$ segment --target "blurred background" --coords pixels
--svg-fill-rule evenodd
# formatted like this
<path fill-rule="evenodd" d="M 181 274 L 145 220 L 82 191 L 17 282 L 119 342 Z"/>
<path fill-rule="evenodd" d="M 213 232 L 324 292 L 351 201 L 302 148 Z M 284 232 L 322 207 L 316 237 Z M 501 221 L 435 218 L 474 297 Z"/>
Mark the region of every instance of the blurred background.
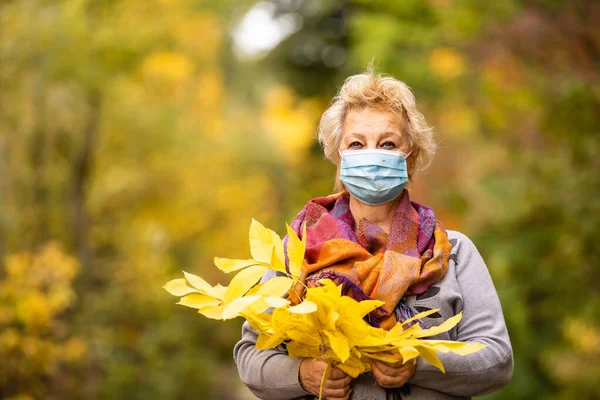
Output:
<path fill-rule="evenodd" d="M 181 277 L 181 269 L 225 283 L 212 264 L 213 256 L 248 257 L 247 231 L 252 217 L 280 232 L 308 199 L 332 192 L 335 168 L 324 160 L 314 136 L 318 119 L 344 79 L 374 61 L 377 70 L 404 81 L 414 90 L 420 108 L 437 133 L 440 150 L 431 168 L 417 176 L 410 191 L 413 199 L 433 207 L 446 227 L 467 233 L 483 253 L 499 293 L 515 352 L 515 375 L 510 385 L 487 399 L 600 399 L 600 3 L 596 1 L 522 0 L 483 1 L 473 0 L 237 0 L 5 0 L 0 3 L 0 399 L 252 399 L 240 382 L 231 355 L 242 321 L 212 322 L 179 305 L 160 287 L 169 280 Z"/>

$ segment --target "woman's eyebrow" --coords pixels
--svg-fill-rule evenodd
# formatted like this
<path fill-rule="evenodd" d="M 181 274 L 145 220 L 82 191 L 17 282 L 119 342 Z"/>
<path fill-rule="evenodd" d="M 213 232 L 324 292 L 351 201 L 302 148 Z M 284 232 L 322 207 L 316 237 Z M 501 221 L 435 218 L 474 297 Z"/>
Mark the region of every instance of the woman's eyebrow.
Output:
<path fill-rule="evenodd" d="M 362 133 L 358 132 L 350 132 L 343 136 L 346 138 L 350 137 L 350 136 L 359 138 L 364 139 L 365 137 L 366 136 Z"/>
<path fill-rule="evenodd" d="M 402 135 L 400 133 L 393 131 L 387 131 L 382 133 L 382 136 L 387 137 L 392 136 L 396 136 L 400 138 L 402 138 Z"/>
<path fill-rule="evenodd" d="M 402 139 L 402 135 L 400 133 L 393 131 L 386 131 L 379 134 L 379 135 L 383 137 L 396 136 Z M 350 137 L 350 136 L 364 139 L 366 135 L 360 132 L 350 132 L 345 135 L 345 137 Z"/>

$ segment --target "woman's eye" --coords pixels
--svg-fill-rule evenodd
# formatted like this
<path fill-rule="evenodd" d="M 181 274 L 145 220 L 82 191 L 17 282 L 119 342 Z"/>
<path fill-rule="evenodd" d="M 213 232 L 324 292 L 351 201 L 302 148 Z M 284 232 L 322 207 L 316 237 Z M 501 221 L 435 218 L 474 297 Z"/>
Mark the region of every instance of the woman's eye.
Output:
<path fill-rule="evenodd" d="M 390 141 L 387 141 L 381 144 L 381 146 L 382 148 L 387 149 L 395 149 L 397 147 L 395 143 Z"/>
<path fill-rule="evenodd" d="M 355 148 L 353 149 L 360 148 L 362 147 L 362 144 L 360 142 L 356 141 L 353 142 L 348 145 L 349 150 L 350 149 Z"/>

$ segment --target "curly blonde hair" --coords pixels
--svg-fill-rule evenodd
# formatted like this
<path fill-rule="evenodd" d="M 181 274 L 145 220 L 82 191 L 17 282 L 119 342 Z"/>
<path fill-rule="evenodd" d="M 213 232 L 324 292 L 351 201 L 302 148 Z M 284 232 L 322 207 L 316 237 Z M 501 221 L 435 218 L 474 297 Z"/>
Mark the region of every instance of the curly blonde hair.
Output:
<path fill-rule="evenodd" d="M 342 139 L 342 134 L 345 118 L 350 110 L 376 109 L 395 113 L 403 122 L 402 132 L 408 137 L 412 151 L 407 160 L 409 178 L 411 181 L 415 170 L 422 170 L 429 166 L 437 149 L 437 145 L 434 139 L 433 131 L 417 108 L 415 98 L 409 87 L 404 83 L 392 77 L 375 73 L 371 63 L 363 73 L 348 77 L 332 101 L 331 105 L 322 115 L 318 129 L 318 139 L 324 150 L 325 157 L 338 166 L 338 176 L 340 159 L 338 152 Z M 336 182 L 336 189 L 342 190 L 343 186 L 337 177 Z"/>

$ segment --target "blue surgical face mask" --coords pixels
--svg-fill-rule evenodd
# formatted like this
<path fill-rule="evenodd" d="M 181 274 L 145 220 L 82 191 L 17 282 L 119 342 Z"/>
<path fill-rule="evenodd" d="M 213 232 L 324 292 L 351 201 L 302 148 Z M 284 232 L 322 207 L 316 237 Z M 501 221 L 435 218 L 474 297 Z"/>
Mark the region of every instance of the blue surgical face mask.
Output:
<path fill-rule="evenodd" d="M 342 158 L 340 170 L 340 179 L 352 196 L 367 205 L 380 205 L 391 201 L 397 197 L 403 190 L 408 181 L 408 174 L 406 160 L 409 154 L 395 151 L 375 149 L 366 149 L 362 150 L 350 150 L 339 153 Z"/>

